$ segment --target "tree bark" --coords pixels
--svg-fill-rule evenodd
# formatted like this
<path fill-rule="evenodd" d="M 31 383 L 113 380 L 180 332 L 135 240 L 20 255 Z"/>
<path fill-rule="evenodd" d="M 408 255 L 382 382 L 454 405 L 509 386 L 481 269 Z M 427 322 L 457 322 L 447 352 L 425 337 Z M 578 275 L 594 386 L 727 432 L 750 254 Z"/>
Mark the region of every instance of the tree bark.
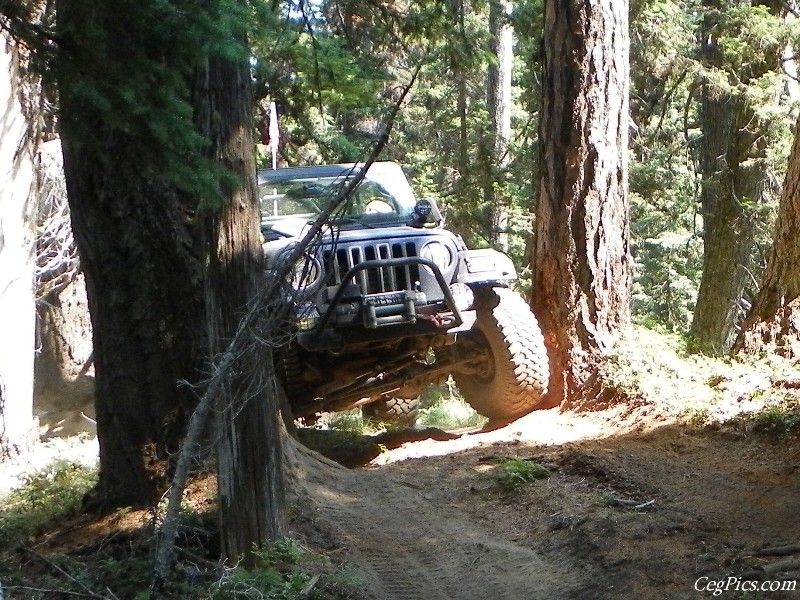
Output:
<path fill-rule="evenodd" d="M 488 191 L 492 232 L 491 239 L 494 246 L 507 253 L 509 246 L 508 230 L 509 226 L 509 196 L 505 184 L 505 172 L 510 162 L 512 88 L 513 48 L 513 28 L 508 19 L 512 9 L 512 3 L 507 0 L 490 0 L 489 19 L 491 46 L 490 50 L 495 59 L 488 67 L 488 102 L 493 140 L 493 149 L 491 157 L 491 186 Z"/>
<path fill-rule="evenodd" d="M 773 241 L 760 289 L 744 322 L 733 349 L 735 353 L 755 354 L 765 350 L 774 351 L 795 360 L 800 358 L 800 279 L 800 120 L 795 126 L 795 135 L 774 231 Z"/>
<path fill-rule="evenodd" d="M 632 276 L 632 261 L 629 251 L 629 230 L 627 177 L 628 103 L 628 2 L 605 0 L 584 3 L 571 0 L 547 0 L 545 4 L 544 53 L 539 196 L 536 215 L 536 240 L 532 304 L 541 324 L 550 357 L 551 375 L 547 405 L 569 405 L 594 399 L 599 391 L 597 366 L 629 319 L 629 293 Z"/>
<path fill-rule="evenodd" d="M 196 328 L 202 323 L 201 294 L 196 283 L 197 264 L 192 247 L 191 225 L 168 187 L 134 174 L 140 149 L 131 148 L 123 136 L 112 136 L 116 147 L 113 158 L 103 166 L 103 150 L 79 144 L 80 126 L 62 119 L 66 175 L 74 229 L 85 275 L 93 335 L 95 374 L 95 399 L 100 459 L 100 477 L 91 506 L 99 510 L 128 505 L 148 506 L 157 501 L 163 470 L 153 468 L 173 450 L 179 434 L 167 428 L 171 420 L 180 428 L 192 398 L 177 388 L 177 381 L 194 379 L 197 365 Z M 62 116 L 70 112 L 69 102 L 62 103 Z"/>
<path fill-rule="evenodd" d="M 176 192 L 161 166 L 151 162 L 153 140 L 121 125 L 118 117 L 99 110 L 85 90 L 108 83 L 94 80 L 102 74 L 120 77 L 130 56 L 138 56 L 142 23 L 126 23 L 128 36 L 117 38 L 105 19 L 117 9 L 113 4 L 62 1 L 58 3 L 60 119 L 65 174 L 73 227 L 85 277 L 93 335 L 95 375 L 95 400 L 100 459 L 99 481 L 86 503 L 88 508 L 106 512 L 120 506 L 150 506 L 158 502 L 165 480 L 165 460 L 177 445 L 194 398 L 188 389 L 176 385 L 179 380 L 195 380 L 202 346 L 203 324 L 202 286 L 192 218 L 196 201 Z M 104 43 L 104 69 L 97 67 L 97 43 Z M 154 61 L 159 49 L 148 48 Z"/>
<path fill-rule="evenodd" d="M 701 170 L 703 177 L 701 192 L 701 209 L 704 227 L 703 237 L 704 243 L 703 271 L 691 328 L 692 344 L 696 349 L 714 354 L 723 354 L 729 350 L 735 338 L 737 324 L 741 318 L 740 301 L 748 278 L 755 227 L 752 207 L 762 202 L 767 165 L 762 157 L 750 155 L 753 149 L 757 150 L 757 135 L 748 131 L 747 124 L 755 122 L 753 110 L 747 107 L 744 99 L 735 95 L 705 92 L 701 108 L 703 135 L 701 151 Z"/>
<path fill-rule="evenodd" d="M 19 54 L 15 45 L 4 32 L 0 31 L 0 121 L 2 128 L 0 139 L 0 215 L 0 431 L 0 460 L 24 444 L 33 428 L 32 412 L 35 329 L 34 263 L 33 256 L 35 215 L 34 208 L 34 142 L 30 135 L 31 130 L 22 106 L 23 93 L 20 83 Z"/>
<path fill-rule="evenodd" d="M 226 205 L 205 214 L 206 245 L 209 261 L 206 273 L 206 308 L 211 356 L 223 352 L 236 332 L 242 317 L 263 283 L 263 257 L 258 226 L 260 222 L 253 137 L 253 107 L 250 74 L 246 64 L 213 57 L 199 74 L 196 96 L 199 128 L 211 142 L 214 158 L 240 178 L 242 186 L 231 191 Z M 218 465 L 219 506 L 223 554 L 232 564 L 244 556 L 247 563 L 254 547 L 261 547 L 284 533 L 284 496 L 282 447 L 283 429 L 271 353 L 264 344 L 233 357 L 240 365 L 225 394 L 221 395 L 217 410 L 216 442 Z"/>

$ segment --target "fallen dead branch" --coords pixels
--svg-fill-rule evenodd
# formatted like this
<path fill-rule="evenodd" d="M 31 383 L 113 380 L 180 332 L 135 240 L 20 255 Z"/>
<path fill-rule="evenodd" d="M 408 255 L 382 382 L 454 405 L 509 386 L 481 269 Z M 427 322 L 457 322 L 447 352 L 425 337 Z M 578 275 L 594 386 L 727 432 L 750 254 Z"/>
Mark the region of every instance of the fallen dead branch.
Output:
<path fill-rule="evenodd" d="M 306 586 L 299 592 L 297 596 L 297 600 L 306 600 L 310 598 L 316 585 L 320 578 L 320 574 L 316 574 L 318 575 L 313 576 Z"/>
<path fill-rule="evenodd" d="M 793 571 L 800 569 L 800 559 L 787 559 L 764 565 L 752 568 L 739 576 L 745 579 L 759 579 L 766 576 L 773 575 L 780 572 Z"/>
<path fill-rule="evenodd" d="M 603 498 L 605 503 L 610 506 L 618 506 L 628 508 L 639 511 L 649 511 L 655 509 L 655 498 L 645 502 L 641 502 L 637 500 L 630 500 L 622 499 L 611 495 L 607 495 Z"/>
<path fill-rule="evenodd" d="M 764 548 L 755 553 L 756 555 L 763 556 L 785 556 L 800 553 L 800 544 L 794 544 L 790 545 Z"/>
<path fill-rule="evenodd" d="M 66 596 L 84 598 L 100 598 L 97 595 L 60 589 L 54 589 L 40 588 L 28 586 L 14 585 L 15 586 L 0 587 L 0 593 L 4 591 L 12 592 L 16 591 L 25 592 L 31 592 L 41 594 L 51 595 L 55 597 L 62 596 Z"/>
<path fill-rule="evenodd" d="M 118 600 L 116 596 L 109 591 L 108 595 L 104 595 L 96 592 L 87 587 L 83 582 L 73 576 L 54 562 L 24 544 L 20 543 L 18 547 L 20 550 L 29 554 L 43 562 L 66 579 L 82 590 L 81 592 L 74 592 L 59 590 L 56 593 L 95 599 L 98 600 Z"/>

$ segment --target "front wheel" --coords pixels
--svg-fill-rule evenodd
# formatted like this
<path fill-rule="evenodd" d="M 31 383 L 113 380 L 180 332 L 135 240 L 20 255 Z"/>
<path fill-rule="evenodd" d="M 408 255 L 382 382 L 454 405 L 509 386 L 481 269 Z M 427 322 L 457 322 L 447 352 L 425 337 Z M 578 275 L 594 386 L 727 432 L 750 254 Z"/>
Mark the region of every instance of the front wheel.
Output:
<path fill-rule="evenodd" d="M 465 369 L 453 373 L 454 379 L 465 400 L 480 414 L 495 422 L 509 422 L 530 412 L 541 402 L 546 392 L 549 378 L 549 365 L 544 340 L 537 321 L 528 304 L 520 295 L 508 288 L 488 288 L 479 290 L 476 296 L 477 320 L 474 329 L 457 342 L 469 353 L 475 355 L 476 359 L 465 364 Z"/>

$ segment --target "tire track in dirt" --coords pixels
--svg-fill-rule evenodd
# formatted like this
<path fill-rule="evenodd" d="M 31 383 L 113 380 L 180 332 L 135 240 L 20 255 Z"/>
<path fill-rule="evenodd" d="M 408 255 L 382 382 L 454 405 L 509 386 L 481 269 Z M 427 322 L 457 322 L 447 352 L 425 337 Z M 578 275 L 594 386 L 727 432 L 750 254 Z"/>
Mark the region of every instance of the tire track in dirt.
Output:
<path fill-rule="evenodd" d="M 329 534 L 347 550 L 349 559 L 368 580 L 368 586 L 380 600 L 484 600 L 490 598 L 501 600 L 586 598 L 587 587 L 575 579 L 575 571 L 566 563 L 553 564 L 533 550 L 498 538 L 482 523 L 473 520 L 452 506 L 438 504 L 429 500 L 421 489 L 378 470 L 342 472 L 324 482 L 305 483 L 311 498 L 315 520 L 324 524 Z"/>

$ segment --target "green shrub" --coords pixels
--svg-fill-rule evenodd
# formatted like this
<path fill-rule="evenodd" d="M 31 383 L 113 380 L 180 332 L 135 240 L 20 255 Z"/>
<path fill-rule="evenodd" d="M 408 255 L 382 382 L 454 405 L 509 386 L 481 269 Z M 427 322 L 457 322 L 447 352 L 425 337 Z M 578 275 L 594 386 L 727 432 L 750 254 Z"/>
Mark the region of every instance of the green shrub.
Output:
<path fill-rule="evenodd" d="M 37 472 L 26 476 L 24 484 L 6 499 L 0 511 L 0 527 L 6 534 L 18 537 L 31 537 L 52 523 L 65 519 L 78 513 L 84 496 L 95 483 L 97 478 L 96 470 L 69 461 L 57 461 Z"/>
<path fill-rule="evenodd" d="M 678 416 L 681 422 L 691 427 L 700 428 L 704 426 L 710 417 L 710 411 L 706 408 L 688 408 L 681 411 Z"/>
<path fill-rule="evenodd" d="M 517 491 L 525 485 L 539 479 L 545 479 L 549 477 L 551 473 L 547 467 L 537 463 L 522 459 L 503 459 L 500 463 L 500 469 L 498 479 L 498 483 L 501 488 L 508 491 Z"/>
<path fill-rule="evenodd" d="M 329 413 L 323 416 L 325 425 L 330 429 L 353 434 L 362 435 L 370 435 L 376 431 L 376 425 L 368 419 L 364 417 L 361 410 L 357 408 L 349 410 L 335 413 Z"/>
<path fill-rule="evenodd" d="M 264 599 L 277 600 L 292 600 L 311 582 L 312 577 L 305 572 L 301 572 L 303 565 L 310 566 L 320 561 L 321 557 L 313 555 L 294 540 L 289 538 L 283 538 L 266 547 L 255 551 L 256 564 L 250 568 L 239 567 L 228 572 L 225 577 L 216 584 L 212 594 L 213 600 L 260 600 Z"/>
<path fill-rule="evenodd" d="M 445 384 L 428 386 L 420 398 L 421 407 L 418 423 L 425 426 L 447 428 L 479 427 L 486 423 L 486 418 L 475 412 L 463 399 L 453 381 L 449 379 Z"/>
<path fill-rule="evenodd" d="M 797 431 L 800 425 L 800 413 L 797 406 L 773 406 L 754 414 L 751 418 L 754 430 L 765 433 L 780 434 L 791 433 Z"/>

